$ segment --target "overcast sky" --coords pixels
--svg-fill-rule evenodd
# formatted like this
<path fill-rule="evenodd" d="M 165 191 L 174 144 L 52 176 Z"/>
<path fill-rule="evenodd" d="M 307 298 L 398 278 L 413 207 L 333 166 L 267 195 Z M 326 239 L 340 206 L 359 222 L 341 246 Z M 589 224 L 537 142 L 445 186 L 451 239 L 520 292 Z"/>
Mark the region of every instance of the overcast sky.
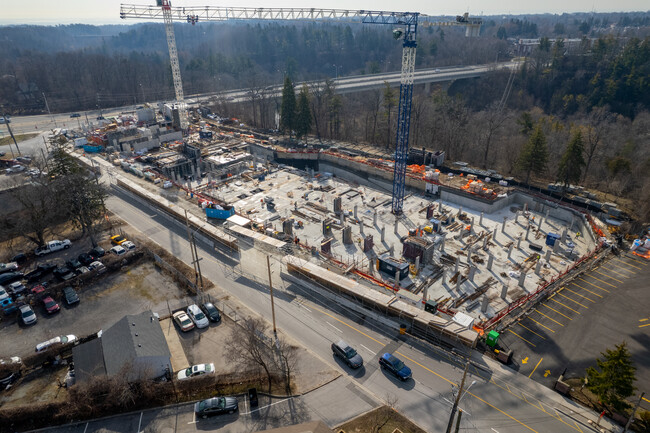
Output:
<path fill-rule="evenodd" d="M 430 15 L 456 15 L 466 12 L 475 15 L 522 14 L 588 12 L 648 11 L 650 3 L 646 0 L 555 0 L 537 1 L 515 0 L 464 0 L 460 1 L 422 0 L 413 0 L 400 2 L 384 0 L 213 0 L 178 0 L 172 2 L 172 6 L 203 6 L 207 5 L 261 7 L 310 7 L 419 12 Z M 134 20 L 119 20 L 120 1 L 110 0 L 3 0 L 0 9 L 0 24 L 46 24 L 50 25 L 76 23 L 97 24 L 134 23 Z M 155 5 L 155 0 L 128 0 L 124 3 L 143 5 Z"/>

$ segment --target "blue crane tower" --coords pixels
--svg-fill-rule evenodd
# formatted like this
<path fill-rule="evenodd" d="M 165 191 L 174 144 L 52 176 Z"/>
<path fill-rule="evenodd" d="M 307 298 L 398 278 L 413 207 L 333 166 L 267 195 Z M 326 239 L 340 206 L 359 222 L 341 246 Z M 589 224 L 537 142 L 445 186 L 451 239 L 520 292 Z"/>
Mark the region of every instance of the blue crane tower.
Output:
<path fill-rule="evenodd" d="M 397 121 L 394 173 L 392 200 L 392 212 L 396 215 L 402 214 L 405 189 L 411 109 L 417 40 L 418 18 L 427 16 L 416 12 L 400 12 L 307 8 L 259 8 L 237 7 L 171 7 L 171 0 L 157 0 L 157 6 L 146 6 L 122 4 L 120 10 L 120 18 L 163 20 L 165 25 L 177 105 L 182 130 L 186 130 L 188 126 L 186 105 L 184 101 L 182 83 L 173 26 L 173 21 L 181 21 L 193 24 L 206 21 L 247 20 L 316 20 L 335 19 L 366 24 L 382 24 L 397 27 L 393 31 L 394 38 L 403 40 L 399 106 Z M 454 21 L 430 22 L 425 20 L 422 24 L 429 26 L 440 26 L 461 25 L 466 27 L 466 36 L 477 36 L 482 20 L 468 17 L 467 13 Z"/>

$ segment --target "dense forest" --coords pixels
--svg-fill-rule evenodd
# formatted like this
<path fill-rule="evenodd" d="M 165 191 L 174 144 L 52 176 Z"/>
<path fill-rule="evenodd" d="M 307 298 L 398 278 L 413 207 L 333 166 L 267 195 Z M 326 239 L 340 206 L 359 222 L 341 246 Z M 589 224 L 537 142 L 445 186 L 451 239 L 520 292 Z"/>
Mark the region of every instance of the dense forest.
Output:
<path fill-rule="evenodd" d="M 485 17 L 479 38 L 465 38 L 462 28 L 421 26 L 418 35 L 417 68 L 490 63 L 509 59 L 521 62 L 517 71 L 496 70 L 480 79 L 458 81 L 441 86 L 415 87 L 411 121 L 411 146 L 446 150 L 449 160 L 463 160 L 477 166 L 496 169 L 507 175 L 522 175 L 522 152 L 534 137 L 548 149 L 544 163 L 525 171 L 536 183 L 566 179 L 569 170 L 573 180 L 638 204 L 635 210 L 650 217 L 650 155 L 650 12 L 618 14 L 575 14 Z M 250 22 L 177 24 L 175 28 L 185 92 L 189 94 L 235 89 L 250 89 L 250 102 L 239 104 L 215 104 L 218 114 L 238 117 L 258 128 L 274 128 L 281 101 L 264 94 L 265 87 L 282 83 L 287 76 L 293 82 L 400 70 L 401 43 L 393 39 L 390 29 L 371 25 L 301 22 Z M 174 98 L 163 24 L 140 24 L 128 26 L 0 26 L 0 107 L 13 114 L 44 112 L 44 94 L 52 111 L 75 111 Z M 393 145 L 399 89 L 391 88 L 338 96 L 331 80 L 324 89 L 295 89 L 307 98 L 312 116 L 311 133 L 318 138 L 373 143 L 390 151 Z M 582 158 L 567 171 L 566 148 L 581 149 Z M 525 52 L 519 39 L 541 39 Z"/>

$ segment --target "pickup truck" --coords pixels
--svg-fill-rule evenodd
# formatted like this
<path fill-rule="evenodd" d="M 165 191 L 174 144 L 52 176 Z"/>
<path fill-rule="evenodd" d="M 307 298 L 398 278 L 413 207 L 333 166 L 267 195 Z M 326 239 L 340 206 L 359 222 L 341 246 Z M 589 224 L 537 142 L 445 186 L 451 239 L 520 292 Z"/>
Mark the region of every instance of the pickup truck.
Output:
<path fill-rule="evenodd" d="M 67 239 L 62 241 L 58 240 L 49 241 L 46 244 L 35 249 L 35 255 L 40 256 L 58 251 L 60 250 L 69 248 L 71 245 L 71 241 Z"/>

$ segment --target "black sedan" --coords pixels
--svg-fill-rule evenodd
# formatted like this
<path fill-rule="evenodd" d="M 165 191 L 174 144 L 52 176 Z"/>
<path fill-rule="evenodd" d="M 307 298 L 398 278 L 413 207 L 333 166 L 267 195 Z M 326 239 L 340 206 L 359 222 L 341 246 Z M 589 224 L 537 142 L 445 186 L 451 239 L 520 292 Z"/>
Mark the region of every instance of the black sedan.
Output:
<path fill-rule="evenodd" d="M 331 347 L 334 354 L 341 359 L 352 368 L 358 368 L 363 365 L 363 361 L 362 357 L 358 354 L 356 350 L 350 346 L 345 342 L 345 341 L 341 340 L 336 343 L 332 343 Z"/>
<path fill-rule="evenodd" d="M 0 285 L 3 285 L 11 283 L 18 280 L 21 280 L 24 276 L 22 272 L 6 272 L 8 273 L 1 274 L 0 277 Z"/>
<path fill-rule="evenodd" d="M 204 303 L 202 306 L 204 312 L 209 319 L 214 322 L 220 322 L 221 319 L 220 314 L 217 308 L 211 303 Z"/>
<path fill-rule="evenodd" d="M 62 281 L 68 281 L 76 276 L 76 275 L 71 269 L 66 266 L 58 266 L 53 272 L 54 276 L 58 279 Z"/>
<path fill-rule="evenodd" d="M 71 305 L 80 302 L 80 299 L 77 293 L 74 289 L 73 287 L 68 286 L 63 289 L 64 296 L 67 304 L 67 305 Z"/>
<path fill-rule="evenodd" d="M 87 253 L 83 253 L 78 256 L 78 261 L 80 262 L 85 266 L 87 266 L 95 260 L 92 255 L 91 255 Z"/>
<path fill-rule="evenodd" d="M 88 252 L 88 254 L 97 260 L 97 259 L 102 257 L 105 255 L 105 251 L 102 247 L 98 246 L 96 247 L 95 247 Z"/>
<path fill-rule="evenodd" d="M 205 400 L 203 400 L 195 404 L 194 410 L 197 417 L 205 418 L 209 416 L 224 414 L 231 414 L 238 411 L 238 400 L 233 397 L 216 397 Z"/>

